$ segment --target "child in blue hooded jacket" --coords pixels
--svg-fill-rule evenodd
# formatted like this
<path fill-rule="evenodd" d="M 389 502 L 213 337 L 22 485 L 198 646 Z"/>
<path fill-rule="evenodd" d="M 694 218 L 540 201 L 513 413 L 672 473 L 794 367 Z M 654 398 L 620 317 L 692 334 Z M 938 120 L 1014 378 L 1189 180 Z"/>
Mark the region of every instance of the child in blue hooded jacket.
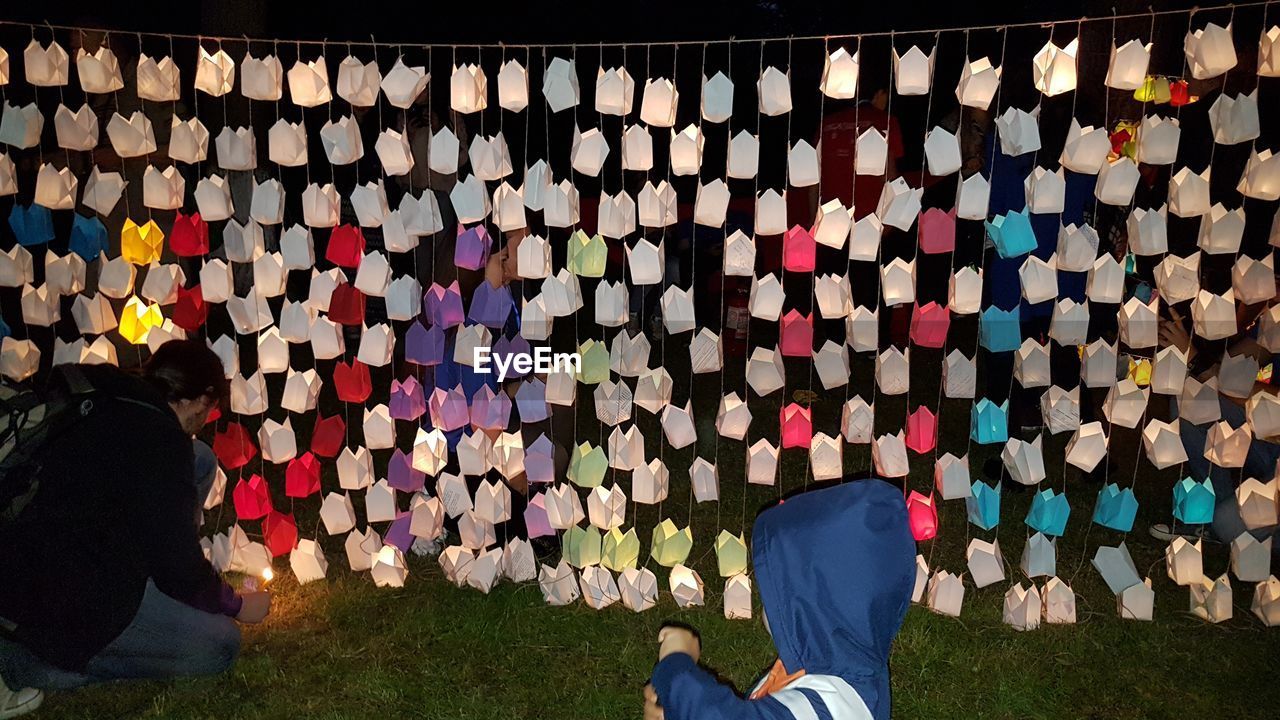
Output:
<path fill-rule="evenodd" d="M 763 512 L 755 523 L 752 540 L 753 563 L 766 623 L 778 650 L 778 661 L 745 699 L 698 665 L 699 642 L 688 630 L 672 627 L 663 628 L 658 662 L 652 676 L 646 718 L 654 716 L 655 700 L 667 720 L 872 720 L 886 720 L 890 715 L 889 653 L 910 601 L 914 583 L 916 550 L 901 489 L 872 478 L 801 494 Z"/>

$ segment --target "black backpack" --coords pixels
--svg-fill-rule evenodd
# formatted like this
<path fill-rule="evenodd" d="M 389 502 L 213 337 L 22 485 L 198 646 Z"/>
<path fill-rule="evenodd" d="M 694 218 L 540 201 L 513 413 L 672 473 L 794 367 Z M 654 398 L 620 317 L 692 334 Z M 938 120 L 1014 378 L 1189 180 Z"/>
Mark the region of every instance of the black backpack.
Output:
<path fill-rule="evenodd" d="M 12 523 L 23 513 L 37 493 L 45 455 L 44 451 L 52 442 L 95 411 L 100 395 L 78 365 L 61 365 L 53 369 L 47 386 L 42 389 L 0 386 L 0 526 Z"/>

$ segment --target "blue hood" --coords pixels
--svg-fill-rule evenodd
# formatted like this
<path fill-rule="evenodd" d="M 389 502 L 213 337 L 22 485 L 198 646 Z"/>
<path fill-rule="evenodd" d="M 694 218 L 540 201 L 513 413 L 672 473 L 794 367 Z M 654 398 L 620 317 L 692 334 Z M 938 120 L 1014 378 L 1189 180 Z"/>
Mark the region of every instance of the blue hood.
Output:
<path fill-rule="evenodd" d="M 888 661 L 891 645 L 902 623 L 914 586 L 916 546 L 910 531 L 902 489 L 874 478 L 800 494 L 762 513 L 755 522 L 752 539 L 752 553 L 758 588 L 779 657 L 789 673 L 803 668 L 808 674 L 836 675 L 851 683 L 878 720 L 890 716 Z"/>

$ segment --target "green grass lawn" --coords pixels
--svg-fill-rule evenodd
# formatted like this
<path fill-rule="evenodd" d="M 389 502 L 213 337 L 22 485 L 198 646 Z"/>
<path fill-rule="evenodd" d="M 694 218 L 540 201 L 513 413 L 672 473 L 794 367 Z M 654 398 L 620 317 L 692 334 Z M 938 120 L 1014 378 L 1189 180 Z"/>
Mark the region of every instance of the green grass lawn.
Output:
<path fill-rule="evenodd" d="M 665 450 L 672 477 L 671 497 L 662 508 L 639 506 L 632 518 L 647 556 L 650 528 L 663 516 L 694 526 L 695 548 L 690 563 L 705 579 L 707 607 L 680 611 L 665 591 L 667 570 L 650 563 L 664 592 L 657 608 L 638 615 L 618 605 L 598 612 L 583 606 L 546 608 L 536 584 L 500 584 L 490 595 L 451 586 L 433 560 L 410 558 L 410 580 L 402 590 L 376 589 L 368 576 L 350 573 L 339 541 L 325 540 L 330 566 L 329 580 L 299 588 L 278 561 L 274 614 L 265 625 L 247 630 L 241 660 L 230 674 L 212 679 L 118 685 L 52 695 L 35 718 L 212 718 L 350 719 L 364 718 L 498 719 L 529 718 L 639 718 L 641 691 L 655 658 L 657 631 L 664 622 L 678 619 L 702 631 L 705 662 L 741 689 L 775 658 L 770 639 L 760 622 L 724 620 L 712 542 L 717 526 L 736 531 L 781 492 L 777 487 L 743 487 L 741 444 L 720 442 L 722 502 L 689 506 L 686 467 L 693 452 Z M 1099 482 L 1062 466 L 1063 435 L 1045 438 L 1050 483 L 1067 489 L 1073 509 L 1067 535 L 1059 543 L 1059 575 L 1077 591 L 1079 624 L 1019 633 L 999 622 L 1003 595 L 1014 580 L 1027 529 L 1022 523 L 1032 493 L 1005 485 L 1001 527 L 988 534 L 966 524 L 963 501 L 943 502 L 939 539 L 920 546 L 933 567 L 965 572 L 964 549 L 969 537 L 999 537 L 1011 579 L 980 590 L 968 585 L 962 618 L 937 617 L 921 607 L 911 607 L 892 659 L 895 718 L 1269 718 L 1280 705 L 1280 629 L 1265 629 L 1249 611 L 1253 584 L 1234 582 L 1235 619 L 1209 626 L 1188 613 L 1188 589 L 1175 586 L 1165 575 L 1162 544 L 1146 536 L 1147 523 L 1169 519 L 1169 493 L 1177 469 L 1156 473 L 1143 461 L 1134 481 L 1141 506 L 1138 525 L 1128 536 L 1088 524 Z M 1114 599 L 1087 561 L 1097 546 L 1126 540 L 1137 565 L 1151 576 L 1156 590 L 1154 623 L 1119 620 Z M 1128 484 L 1141 446 L 1137 430 L 1116 429 L 1112 437 L 1112 478 Z M 941 448 L 958 454 L 966 448 L 967 402 L 943 400 Z M 710 458 L 714 449 L 715 382 L 695 393 L 701 453 Z M 912 406 L 936 395 L 937 358 L 916 349 Z M 815 427 L 836 428 L 844 392 L 820 393 L 814 404 Z M 789 450 L 783 455 L 782 492 L 804 490 L 805 454 Z M 926 490 L 933 484 L 930 458 L 913 457 L 909 488 Z M 777 393 L 751 402 L 760 427 L 777 421 Z M 1228 568 L 1228 549 L 1215 545 L 1205 550 L 1205 570 L 1215 576 Z M 879 417 L 904 417 L 907 398 L 878 398 Z M 846 445 L 846 468 L 864 470 L 870 465 L 866 448 Z M 638 421 L 656 454 L 659 431 L 655 418 L 641 411 Z M 974 476 L 999 447 L 973 445 L 970 455 Z M 853 369 L 856 378 L 869 378 L 870 366 L 861 357 Z M 795 373 L 788 389 L 806 386 L 803 375 Z"/>

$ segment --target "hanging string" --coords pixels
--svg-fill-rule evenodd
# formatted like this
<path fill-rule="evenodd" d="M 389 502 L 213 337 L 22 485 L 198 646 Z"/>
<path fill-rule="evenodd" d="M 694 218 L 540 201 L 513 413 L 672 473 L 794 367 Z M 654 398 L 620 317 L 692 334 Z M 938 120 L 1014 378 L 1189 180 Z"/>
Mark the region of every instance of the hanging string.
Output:
<path fill-rule="evenodd" d="M 852 376 L 852 360 L 849 356 L 849 349 L 853 347 L 852 326 L 852 314 L 856 308 L 853 304 L 852 287 L 847 294 L 850 317 L 845 324 L 845 336 L 841 350 L 846 362 L 846 366 L 850 368 L 848 380 L 845 385 L 845 396 L 841 411 L 840 445 L 842 450 L 845 443 L 853 443 L 846 431 L 844 415 L 849 406 L 852 395 L 854 383 Z M 860 124 L 861 101 L 857 97 L 861 86 L 860 82 L 855 85 L 854 96 L 854 152 L 851 166 L 850 209 L 856 213 L 857 161 L 856 153 Z M 845 261 L 845 270 L 844 279 L 848 282 L 854 261 L 851 257 L 853 239 L 850 233 L 849 242 L 850 246 Z M 861 38 L 859 36 L 854 55 L 861 62 Z M 819 124 L 821 141 L 825 135 L 823 126 L 825 121 L 825 113 Z M 842 452 L 841 482 L 845 481 L 843 470 L 844 465 Z"/>
<path fill-rule="evenodd" d="M 774 482 L 777 496 L 780 502 L 783 494 L 782 452 L 784 445 L 784 424 L 783 420 L 788 403 L 786 362 L 781 353 L 781 326 L 779 332 L 779 342 L 774 349 L 783 359 L 782 383 L 778 419 L 778 440 L 774 476 Z M 790 163 L 792 119 L 793 111 L 789 108 L 786 117 L 786 127 L 784 141 L 784 168 L 783 203 L 784 221 L 786 212 L 786 198 L 791 187 Z M 793 64 L 792 60 L 793 38 L 787 38 L 787 68 L 786 72 L 788 91 L 790 95 L 790 84 Z M 780 287 L 786 288 L 786 242 L 787 234 L 784 234 L 782 244 L 784 257 L 780 269 Z M 807 473 L 804 481 L 807 486 Z"/>
<path fill-rule="evenodd" d="M 910 32 L 924 34 L 965 30 L 1003 30 L 1020 28 L 1043 27 L 1047 21 L 1037 20 L 1014 23 L 999 23 L 969 26 L 951 26 L 924 28 Z M 729 45 L 740 44 L 753 44 L 782 39 L 775 37 L 756 37 L 736 38 L 697 39 L 648 43 L 646 45 L 669 46 L 700 45 L 704 43 Z M 418 43 L 414 44 L 391 41 L 364 42 L 356 41 L 354 45 L 365 47 L 394 47 L 405 45 L 427 49 L 441 47 L 480 47 L 480 44 Z M 574 44 L 570 42 L 553 43 L 504 43 L 513 48 L 541 49 L 570 48 Z M 1268 6 L 1277 0 L 1254 0 L 1250 2 L 1236 3 L 1230 6 L 1223 4 L 1200 9 L 1201 11 L 1218 10 L 1226 7 L 1245 8 Z M 208 35 L 197 35 L 178 33 L 145 33 L 151 36 L 170 37 L 199 40 L 203 39 L 216 40 L 235 39 Z M 828 36 L 837 39 L 850 39 L 858 36 L 867 37 L 891 37 L 897 30 L 888 30 Z M 1149 12 L 1135 12 L 1110 15 L 1096 18 L 1086 18 L 1084 22 L 1098 22 L 1113 17 L 1123 19 L 1148 16 Z M 1170 9 L 1153 12 L 1159 16 L 1179 15 L 1196 9 Z M 790 40 L 813 41 L 827 39 L 827 35 L 796 35 Z M 32 24 L 13 20 L 0 20 L 0 25 L 27 26 Z M 79 30 L 80 26 L 50 25 L 50 27 L 66 30 Z M 628 43 L 605 43 L 605 47 L 621 47 Z M 84 28 L 90 30 L 106 32 L 104 28 Z M 254 40 L 270 41 L 272 38 L 254 38 Z"/>
<path fill-rule="evenodd" d="M 890 143 L 893 127 L 892 101 L 896 91 L 894 75 L 894 67 L 897 54 L 892 31 L 889 38 L 889 50 L 890 56 L 888 79 L 886 87 L 885 132 L 886 154 L 882 176 L 882 196 L 884 187 L 890 183 L 888 156 L 891 151 Z M 872 398 L 870 406 L 872 416 L 870 429 L 871 451 L 868 455 L 868 472 L 872 472 L 874 468 L 875 449 L 878 438 L 875 431 L 876 419 L 875 405 L 879 388 L 879 377 L 880 353 L 877 351 L 873 367 L 874 373 L 871 385 Z M 879 327 L 880 309 L 888 309 L 883 300 L 883 228 L 877 244 L 876 271 L 874 303 L 877 309 L 875 315 L 877 338 L 879 335 Z M 869 128 L 879 132 L 872 122 Z"/>
<path fill-rule="evenodd" d="M 816 402 L 816 396 L 813 391 L 813 373 L 816 356 L 813 351 L 813 336 L 811 332 L 810 353 L 810 361 L 808 365 L 807 398 L 809 403 L 811 430 L 810 446 L 806 455 L 806 464 L 803 480 L 803 489 L 807 490 L 813 469 L 812 458 L 813 446 L 812 434 L 813 412 Z M 816 193 L 817 212 L 822 213 L 822 158 L 820 153 L 822 133 L 822 121 L 825 116 L 825 106 L 826 92 L 819 91 L 819 110 L 817 137 L 815 148 L 819 171 Z M 817 317 L 823 316 L 816 308 L 816 284 L 817 270 L 816 266 L 810 275 L 809 312 L 809 323 L 812 330 Z M 824 38 L 823 45 L 824 62 L 829 49 L 830 38 Z M 817 244 L 815 241 L 815 254 Z"/>
<path fill-rule="evenodd" d="M 913 345 L 913 334 L 908 327 L 906 356 L 908 360 L 907 367 L 908 380 L 905 396 L 905 412 L 904 425 L 909 425 L 912 412 L 911 403 L 910 358 Z M 929 124 L 935 83 L 931 73 L 924 117 L 922 136 L 922 146 L 927 140 L 931 130 Z M 913 251 L 913 270 L 922 253 L 919 246 L 922 231 L 918 217 L 915 223 L 916 229 L 915 247 Z M 934 454 L 935 458 L 940 426 L 938 418 L 935 414 L 933 433 Z M 903 487 L 904 501 L 908 494 L 910 474 L 903 476 Z M 935 56 L 938 51 L 941 35 L 935 33 L 934 46 L 930 55 Z M 913 287 L 913 310 L 919 306 L 918 288 Z M 923 194 L 924 178 L 922 173 L 920 190 Z M 940 402 L 938 406 L 940 412 Z"/>
<path fill-rule="evenodd" d="M 755 138 L 757 154 L 757 159 L 753 181 L 753 200 L 755 204 L 755 216 L 758 216 L 760 191 L 759 140 L 763 127 L 763 114 L 760 101 L 759 79 L 763 78 L 764 66 L 765 42 L 760 40 L 759 47 L 757 78 L 757 103 L 756 134 Z M 747 405 L 750 397 L 748 378 L 752 360 L 751 332 L 752 316 L 749 303 L 747 308 L 740 309 L 738 316 L 740 322 L 745 324 L 743 389 L 742 402 Z M 751 486 L 749 478 L 751 437 L 749 426 L 743 433 L 744 463 L 748 471 L 745 475 L 739 526 L 745 529 L 746 519 L 747 496 Z M 751 241 L 753 245 L 753 259 L 759 250 L 754 247 L 756 243 L 755 218 L 754 216 Z M 754 266 L 750 272 L 753 280 L 755 276 Z"/>
<path fill-rule="evenodd" d="M 727 221 L 722 227 L 722 258 L 720 278 L 719 306 L 717 320 L 718 333 L 715 350 L 718 358 L 717 370 L 719 385 L 719 392 L 717 398 L 717 407 L 723 400 L 725 375 L 723 345 L 726 327 L 725 300 L 727 292 L 723 258 L 729 235 Z M 729 152 L 733 139 L 732 118 L 728 117 L 725 122 L 726 131 L 725 164 L 723 180 L 727 189 L 729 182 Z M 720 472 L 719 460 L 720 434 L 717 427 L 714 433 L 713 465 L 717 487 L 717 495 L 719 498 Z M 699 107 L 699 118 L 705 119 L 702 109 L 705 102 L 706 70 L 704 61 Z M 721 516 L 724 501 L 718 499 L 716 505 L 716 520 L 717 538 L 723 526 Z M 732 48 L 726 48 L 727 77 L 732 81 Z M 739 527 L 739 535 L 745 528 Z"/>

